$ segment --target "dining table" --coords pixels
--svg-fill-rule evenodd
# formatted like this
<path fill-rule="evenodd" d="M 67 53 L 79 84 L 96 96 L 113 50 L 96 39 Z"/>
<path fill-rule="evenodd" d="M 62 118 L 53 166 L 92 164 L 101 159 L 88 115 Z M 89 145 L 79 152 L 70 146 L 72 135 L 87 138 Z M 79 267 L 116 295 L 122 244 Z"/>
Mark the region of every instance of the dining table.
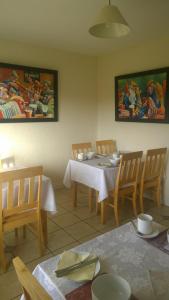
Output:
<path fill-rule="evenodd" d="M 115 183 L 118 171 L 118 164 L 114 167 L 110 161 L 112 159 L 112 155 L 96 155 L 94 158 L 80 161 L 81 160 L 76 160 L 70 159 L 67 165 L 66 170 L 64 175 L 63 184 L 68 188 L 72 188 L 72 197 L 74 207 L 78 206 L 77 205 L 77 184 L 80 183 L 90 188 L 89 191 L 89 208 L 92 212 L 92 205 L 93 191 L 96 191 L 96 197 L 97 197 L 96 201 L 101 204 L 96 206 L 97 210 L 101 208 L 101 223 L 104 223 L 103 213 L 104 207 L 104 201 L 109 195 L 109 191 L 113 190 L 115 186 Z"/>
<path fill-rule="evenodd" d="M 73 182 L 77 182 L 85 185 L 98 191 L 98 202 L 102 201 L 108 197 L 109 191 L 113 189 L 115 185 L 115 182 L 118 170 L 118 166 L 113 166 L 110 161 L 111 156 L 97 156 L 96 158 L 90 159 L 79 161 L 81 160 L 76 160 L 70 159 L 67 165 L 63 181 L 64 185 L 68 188 L 70 188 Z"/>
<path fill-rule="evenodd" d="M 44 238 L 45 245 L 47 245 L 47 213 L 54 214 L 58 213 L 57 212 L 57 208 L 55 194 L 51 179 L 43 174 L 42 179 L 42 188 L 41 207 L 41 211 L 42 223 Z M 2 207 L 5 208 L 7 204 L 7 189 L 8 191 L 7 183 L 3 183 L 2 194 Z M 17 204 L 17 192 L 19 185 L 17 179 L 14 185 L 14 203 L 16 202 Z M 5 169 L 5 172 L 7 171 L 9 172 L 13 170 L 26 168 L 28 166 L 21 166 L 17 165 L 11 168 Z M 25 180 L 25 198 L 27 197 L 28 193 L 28 180 Z M 35 193 L 36 191 L 36 180 L 35 182 Z M 0 169 L 1 174 L 4 170 Z"/>
<path fill-rule="evenodd" d="M 169 249 L 166 253 L 151 243 L 150 239 L 145 239 L 136 234 L 135 230 L 131 222 L 129 222 L 121 226 L 84 243 L 76 247 L 71 249 L 71 251 L 79 253 L 86 252 L 97 255 L 100 262 L 100 274 L 105 273 L 109 273 L 120 276 L 127 280 L 131 288 L 133 299 L 144 300 L 169 299 L 169 286 L 168 282 L 169 272 Z M 63 300 L 67 294 L 69 294 L 77 289 L 85 283 L 83 282 L 76 282 L 66 278 L 67 277 L 57 277 L 55 273 L 59 261 L 61 256 L 57 255 L 37 265 L 33 272 L 34 275 L 49 294 L 53 300 Z M 166 235 L 164 226 L 153 222 L 154 230 Z"/>

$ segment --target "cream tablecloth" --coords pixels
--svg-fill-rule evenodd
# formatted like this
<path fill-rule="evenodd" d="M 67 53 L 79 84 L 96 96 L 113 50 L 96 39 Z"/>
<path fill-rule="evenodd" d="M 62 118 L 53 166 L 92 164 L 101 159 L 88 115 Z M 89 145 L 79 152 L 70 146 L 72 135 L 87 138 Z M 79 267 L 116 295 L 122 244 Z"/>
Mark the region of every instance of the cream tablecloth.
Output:
<path fill-rule="evenodd" d="M 101 264 L 101 272 L 110 272 L 116 274 L 118 274 L 126 279 L 129 283 L 132 289 L 132 293 L 140 300 L 152 300 L 156 299 L 152 285 L 152 280 L 150 279 L 149 270 L 160 272 L 169 272 L 169 255 L 154 247 L 141 238 L 136 236 L 132 225 L 129 223 L 122 226 L 85 243 L 75 248 L 76 251 L 85 251 L 93 253 L 99 256 Z M 53 300 L 63 300 L 65 295 L 79 286 L 79 284 L 65 278 L 56 278 L 55 273 L 57 263 L 59 259 L 59 255 L 50 259 L 45 261 L 37 266 L 34 271 L 34 275 L 52 297 Z M 156 292 L 158 295 L 158 299 L 164 299 L 163 294 L 165 287 L 161 290 L 160 281 L 157 276 L 157 280 L 155 284 L 156 288 Z M 161 231 L 162 227 L 158 225 Z"/>
<path fill-rule="evenodd" d="M 108 196 L 109 191 L 114 188 L 116 176 L 117 176 L 118 167 L 105 167 L 99 166 L 99 163 L 110 162 L 107 158 L 98 158 L 100 159 L 95 159 L 83 161 L 69 160 L 64 177 L 63 184 L 68 188 L 72 187 L 71 186 L 72 181 L 78 182 L 90 187 L 98 191 L 99 193 L 98 200 L 99 202 L 107 198 Z"/>
<path fill-rule="evenodd" d="M 45 176 L 42 176 L 42 199 L 41 206 L 43 210 L 48 211 L 54 213 L 58 210 L 57 209 L 55 198 L 55 195 L 51 180 L 51 179 Z M 7 199 L 7 184 L 3 184 L 3 207 L 6 207 Z M 17 197 L 18 183 L 16 180 L 14 187 L 14 203 L 17 202 Z M 25 182 L 25 198 L 27 197 L 28 191 L 28 185 L 26 181 Z M 9 171 L 10 173 L 10 170 Z"/>

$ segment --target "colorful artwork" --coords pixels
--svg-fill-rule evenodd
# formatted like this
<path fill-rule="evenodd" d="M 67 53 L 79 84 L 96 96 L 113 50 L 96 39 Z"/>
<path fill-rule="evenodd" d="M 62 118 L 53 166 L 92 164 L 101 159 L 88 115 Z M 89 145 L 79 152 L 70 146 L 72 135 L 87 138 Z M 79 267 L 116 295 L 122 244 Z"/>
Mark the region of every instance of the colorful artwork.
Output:
<path fill-rule="evenodd" d="M 0 67 L 0 122 L 32 122 L 53 121 L 57 121 L 57 92 L 58 84 L 57 71 L 50 70 L 30 67 L 25 67 L 16 65 L 2 64 L 1 62 Z"/>
<path fill-rule="evenodd" d="M 115 99 L 116 113 L 116 121 L 131 121 L 154 122 L 167 122 L 168 117 L 167 107 L 168 109 L 167 96 L 167 86 L 168 68 L 160 69 L 161 70 L 148 71 L 134 74 L 130 74 L 122 76 L 115 77 L 115 85 L 116 95 Z"/>

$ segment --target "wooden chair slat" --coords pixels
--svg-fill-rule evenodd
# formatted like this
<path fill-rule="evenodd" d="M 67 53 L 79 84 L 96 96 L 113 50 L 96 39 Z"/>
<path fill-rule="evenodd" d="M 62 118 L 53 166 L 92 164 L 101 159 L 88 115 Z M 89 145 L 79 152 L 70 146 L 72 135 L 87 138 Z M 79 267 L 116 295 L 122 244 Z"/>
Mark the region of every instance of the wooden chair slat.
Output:
<path fill-rule="evenodd" d="M 91 142 L 88 142 L 86 143 L 72 144 L 72 155 L 73 159 L 77 159 L 77 154 L 81 152 L 82 153 L 86 153 L 90 151 L 92 151 L 92 146 Z"/>
<path fill-rule="evenodd" d="M 112 140 L 99 140 L 101 141 L 96 141 L 96 149 L 97 153 L 102 154 L 110 154 L 116 151 L 116 146 L 114 141 Z"/>
<path fill-rule="evenodd" d="M 113 207 L 115 215 L 116 224 L 119 225 L 119 207 L 118 203 L 120 198 L 121 197 L 124 201 L 125 197 L 131 197 L 133 206 L 134 215 L 137 216 L 136 198 L 136 194 L 138 181 L 138 176 L 140 168 L 142 155 L 143 154 L 142 150 L 137 152 L 123 154 L 121 159 L 114 190 L 112 191 L 110 195 L 112 198 L 112 202 L 104 201 L 101 202 L 101 218 L 103 225 L 105 222 L 105 206 L 108 206 Z"/>
<path fill-rule="evenodd" d="M 9 208 L 9 209 L 13 207 L 13 191 L 14 193 L 13 186 L 13 182 L 11 179 L 8 183 L 8 187 L 7 198 L 7 208 Z"/>
<path fill-rule="evenodd" d="M 156 197 L 155 201 L 156 201 L 158 208 L 160 205 L 160 196 L 162 179 L 164 171 L 165 161 L 167 150 L 167 148 L 161 148 L 157 149 L 151 149 L 147 151 L 145 163 L 142 174 L 140 185 L 139 196 L 140 194 L 140 205 L 142 213 L 144 210 L 143 200 L 144 194 L 145 191 L 151 188 L 155 193 Z"/>
<path fill-rule="evenodd" d="M 18 257 L 17 257 L 13 259 L 13 264 L 19 281 L 23 289 L 25 300 L 52 300 L 51 296 L 48 294 L 38 281 L 31 273 L 20 258 Z"/>
<path fill-rule="evenodd" d="M 36 178 L 32 177 L 30 178 L 29 179 L 29 190 L 28 199 L 28 203 L 33 203 L 34 201 L 34 179 Z M 39 187 L 38 185 L 38 189 L 39 191 Z"/>
<path fill-rule="evenodd" d="M 24 179 L 20 179 L 22 180 L 19 180 L 19 184 L 18 195 L 18 206 L 21 206 L 23 204 L 24 200 Z"/>

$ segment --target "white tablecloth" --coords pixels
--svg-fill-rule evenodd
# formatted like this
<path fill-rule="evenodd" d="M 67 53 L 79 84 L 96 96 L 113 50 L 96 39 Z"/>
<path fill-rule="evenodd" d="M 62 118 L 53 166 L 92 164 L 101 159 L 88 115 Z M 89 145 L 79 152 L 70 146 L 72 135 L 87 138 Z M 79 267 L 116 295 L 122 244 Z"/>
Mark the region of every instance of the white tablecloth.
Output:
<path fill-rule="evenodd" d="M 41 201 L 42 206 L 41 206 L 43 210 L 55 213 L 57 210 L 55 198 L 55 195 L 52 184 L 51 179 L 45 176 L 42 176 L 42 203 Z M 4 184 L 3 187 L 3 208 L 6 207 L 7 199 L 7 184 Z M 14 202 L 18 201 L 17 200 L 17 193 L 18 187 L 18 183 L 16 180 L 14 187 Z M 25 181 L 26 188 L 25 186 L 25 193 L 28 194 L 27 188 L 28 190 L 28 183 L 27 185 Z"/>
<path fill-rule="evenodd" d="M 151 245 L 141 238 L 136 236 L 135 232 L 131 223 L 128 223 L 120 227 L 102 235 L 79 246 L 73 249 L 76 251 L 87 251 L 95 254 L 99 256 L 101 265 L 101 272 L 106 272 L 120 275 L 128 281 L 131 287 L 133 295 L 140 300 L 152 300 L 156 299 L 150 276 L 149 270 L 160 272 L 169 272 L 169 255 Z M 43 262 L 36 267 L 33 273 L 38 280 L 51 296 L 53 300 L 63 300 L 65 295 L 81 285 L 65 278 L 57 278 L 55 275 L 56 266 L 59 259 L 59 255 Z M 169 299 L 163 297 L 163 294 L 166 290 L 168 286 L 168 279 L 166 288 L 164 284 L 162 290 L 160 281 L 160 277 L 154 285 L 158 299 Z M 161 225 L 158 225 L 159 229 L 163 229 Z"/>
<path fill-rule="evenodd" d="M 63 182 L 66 187 L 69 188 L 71 187 L 71 182 L 73 181 L 81 183 L 90 187 L 98 191 L 99 191 L 98 201 L 100 202 L 108 197 L 108 192 L 112 189 L 114 188 L 116 176 L 117 176 L 118 167 L 105 167 L 99 166 L 99 163 L 110 162 L 107 158 L 101 158 L 97 159 L 93 159 L 91 160 L 81 161 L 69 160 L 66 170 Z"/>

